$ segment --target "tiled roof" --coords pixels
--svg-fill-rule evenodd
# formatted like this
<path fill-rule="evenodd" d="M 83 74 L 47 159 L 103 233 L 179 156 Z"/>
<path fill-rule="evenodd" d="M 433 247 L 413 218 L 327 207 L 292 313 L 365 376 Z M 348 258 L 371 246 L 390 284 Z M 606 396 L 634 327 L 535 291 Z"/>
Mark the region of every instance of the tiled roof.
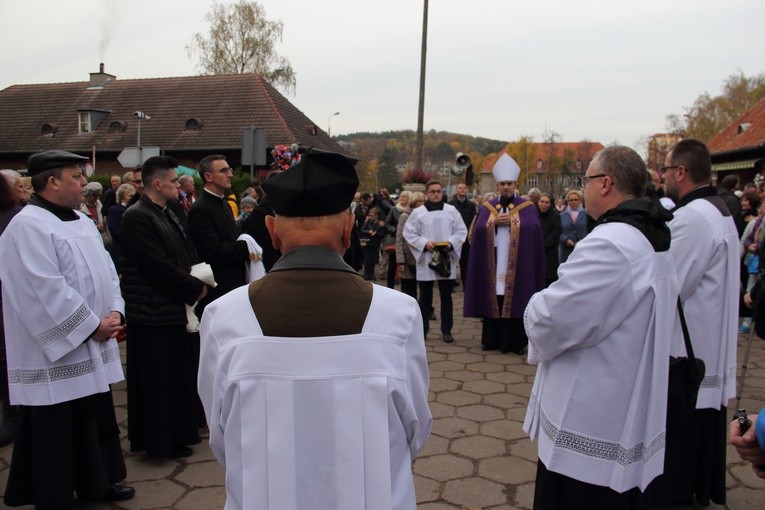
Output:
<path fill-rule="evenodd" d="M 581 150 L 587 151 L 587 159 L 591 160 L 595 153 L 605 147 L 599 142 L 590 141 L 588 142 L 563 142 L 555 143 L 554 148 L 554 155 L 559 158 L 563 158 L 565 151 L 568 150 L 572 151 L 575 160 L 579 159 Z M 549 158 L 549 146 L 545 143 L 530 143 L 536 154 L 530 158 L 530 165 L 536 169 L 536 162 L 540 159 L 546 163 Z M 503 152 L 507 152 L 510 145 L 509 143 L 503 150 L 496 154 L 486 158 L 483 165 L 481 172 L 491 172 L 492 169 L 497 159 Z M 517 163 L 523 167 L 522 161 Z"/>
<path fill-rule="evenodd" d="M 102 88 L 88 88 L 89 82 L 15 85 L 0 91 L 0 153 L 26 153 L 53 148 L 88 153 L 94 144 L 99 151 L 118 150 L 137 144 L 137 120 L 132 112 L 143 111 L 152 118 L 141 122 L 141 146 L 158 146 L 164 150 L 207 150 L 240 148 L 243 128 L 248 126 L 265 127 L 268 146 L 297 143 L 323 150 L 346 153 L 341 147 L 280 93 L 257 74 L 245 74 L 121 80 L 112 80 Z M 89 133 L 78 134 L 78 110 L 97 110 L 107 112 L 105 118 Z M 188 119 L 195 119 L 203 125 L 201 130 L 185 129 Z M 53 136 L 42 136 L 44 124 L 50 124 L 56 132 Z M 116 122 L 121 122 L 124 130 L 109 128 Z"/>
<path fill-rule="evenodd" d="M 763 98 L 741 116 L 726 127 L 708 143 L 708 148 L 712 154 L 756 147 L 765 145 L 765 98 Z"/>

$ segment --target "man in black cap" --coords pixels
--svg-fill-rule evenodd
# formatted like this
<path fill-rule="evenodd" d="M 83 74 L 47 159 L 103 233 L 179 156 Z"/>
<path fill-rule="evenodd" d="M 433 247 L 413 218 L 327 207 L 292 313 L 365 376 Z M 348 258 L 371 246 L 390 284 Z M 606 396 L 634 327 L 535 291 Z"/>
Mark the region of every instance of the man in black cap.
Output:
<path fill-rule="evenodd" d="M 373 500 L 379 508 L 415 508 L 415 497 L 411 462 L 430 433 L 431 415 L 427 405 L 428 375 L 421 316 L 416 301 L 403 293 L 367 282 L 341 259 L 349 244 L 354 218 L 349 206 L 359 183 L 354 166 L 340 154 L 308 152 L 297 165 L 262 183 L 276 213 L 265 220 L 274 244 L 283 254 L 266 276 L 248 286 L 238 288 L 206 307 L 201 326 L 202 349 L 198 385 L 210 429 L 210 444 L 218 460 L 226 467 L 227 497 L 240 508 L 330 508 L 338 510 L 366 509 Z"/>
<path fill-rule="evenodd" d="M 11 506 L 33 504 L 39 509 L 72 509 L 72 492 L 76 491 L 80 499 L 113 501 L 131 498 L 135 492 L 133 488 L 117 485 L 126 475 L 109 384 L 124 380 L 116 337 L 124 328 L 124 305 L 116 272 L 94 223 L 77 209 L 82 201 L 86 182 L 81 166 L 88 159 L 71 153 L 55 150 L 33 154 L 28 161 L 28 169 L 35 192 L 26 207 L 14 217 L 0 240 L 0 277 L 3 282 L 3 310 L 5 322 L 11 404 L 20 404 L 20 422 L 4 498 L 5 504 Z"/>

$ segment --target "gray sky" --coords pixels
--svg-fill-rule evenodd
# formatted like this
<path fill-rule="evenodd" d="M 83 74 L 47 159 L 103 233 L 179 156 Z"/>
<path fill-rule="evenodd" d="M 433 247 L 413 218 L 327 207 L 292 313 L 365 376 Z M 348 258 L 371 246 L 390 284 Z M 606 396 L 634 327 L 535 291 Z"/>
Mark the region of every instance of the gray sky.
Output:
<path fill-rule="evenodd" d="M 606 144 L 616 141 L 635 147 L 640 137 L 665 130 L 665 115 L 680 112 L 705 90 L 716 96 L 725 77 L 740 70 L 749 76 L 765 71 L 765 3 L 761 0 L 522 1 L 510 0 L 430 0 L 425 116 L 424 127 L 510 141 L 527 134 L 540 141 L 546 128 L 562 135 L 564 141 L 593 140 Z M 332 112 L 342 112 L 331 120 L 332 133 L 416 129 L 423 2 L 416 0 L 365 1 L 361 0 L 261 0 L 268 18 L 284 22 L 284 36 L 278 52 L 289 59 L 297 75 L 297 95 L 287 97 L 325 131 Z M 14 84 L 83 81 L 105 61 L 107 72 L 124 79 L 194 75 L 197 71 L 184 50 L 194 33 L 205 30 L 204 17 L 212 0 L 159 1 L 139 0 L 0 0 L 0 89 Z"/>

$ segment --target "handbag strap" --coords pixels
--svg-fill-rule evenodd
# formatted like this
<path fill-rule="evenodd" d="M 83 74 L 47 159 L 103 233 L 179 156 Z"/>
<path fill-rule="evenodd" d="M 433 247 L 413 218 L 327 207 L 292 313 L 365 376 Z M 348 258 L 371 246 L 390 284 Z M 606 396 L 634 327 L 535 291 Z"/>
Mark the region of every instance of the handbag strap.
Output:
<path fill-rule="evenodd" d="M 689 333 L 683 309 L 680 298 L 678 295 L 677 304 L 678 310 L 682 329 L 683 333 L 686 350 L 688 359 L 692 361 L 692 363 L 695 362 L 695 357 L 691 342 Z"/>

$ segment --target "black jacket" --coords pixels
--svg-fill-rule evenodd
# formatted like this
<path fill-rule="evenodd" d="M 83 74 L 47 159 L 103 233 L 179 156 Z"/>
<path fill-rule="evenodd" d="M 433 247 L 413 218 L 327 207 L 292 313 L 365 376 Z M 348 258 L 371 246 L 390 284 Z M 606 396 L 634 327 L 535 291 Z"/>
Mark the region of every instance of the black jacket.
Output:
<path fill-rule="evenodd" d="M 559 265 L 558 246 L 562 230 L 562 225 L 559 212 L 552 205 L 549 210 L 545 213 L 540 212 L 540 216 L 543 233 L 544 243 L 545 265 L 545 278 L 548 283 L 557 279 L 557 270 Z"/>
<path fill-rule="evenodd" d="M 193 242 L 200 260 L 210 264 L 217 284 L 216 288 L 210 290 L 201 304 L 203 308 L 208 303 L 220 296 L 246 283 L 246 267 L 245 263 L 249 263 L 249 252 L 245 241 L 237 241 L 239 232 L 230 207 L 225 199 L 217 197 L 204 190 L 198 199 L 192 204 L 189 214 L 189 227 Z"/>
<path fill-rule="evenodd" d="M 186 324 L 186 314 L 184 304 L 194 304 L 204 285 L 200 280 L 190 275 L 192 246 L 184 234 L 179 220 L 168 215 L 144 194 L 135 205 L 128 208 L 123 215 L 120 229 L 122 249 L 121 269 L 122 273 L 121 289 L 126 303 L 126 319 L 130 322 L 142 325 L 163 325 Z"/>
<path fill-rule="evenodd" d="M 447 203 L 457 209 L 461 216 L 465 225 L 468 229 L 470 228 L 474 219 L 477 214 L 477 205 L 467 198 L 463 201 L 458 200 L 456 197 L 451 200 Z"/>
<path fill-rule="evenodd" d="M 243 234 L 248 234 L 254 238 L 263 251 L 262 259 L 266 272 L 270 270 L 282 254 L 273 246 L 272 240 L 265 224 L 265 216 L 275 216 L 273 208 L 269 199 L 265 196 L 241 225 L 241 230 Z"/>

